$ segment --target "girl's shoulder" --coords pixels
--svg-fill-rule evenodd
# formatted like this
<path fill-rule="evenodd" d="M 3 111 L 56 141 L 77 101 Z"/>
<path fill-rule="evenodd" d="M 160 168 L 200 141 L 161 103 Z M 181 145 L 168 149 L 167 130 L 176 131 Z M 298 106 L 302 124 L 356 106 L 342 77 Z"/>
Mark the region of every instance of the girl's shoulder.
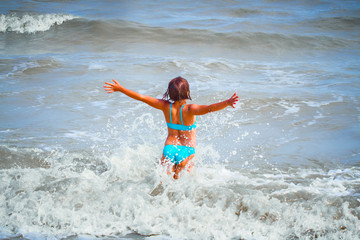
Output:
<path fill-rule="evenodd" d="M 196 111 L 196 109 L 200 106 L 197 104 L 186 104 L 183 109 L 183 111 L 187 112 L 192 113 L 195 111 Z"/>
<path fill-rule="evenodd" d="M 200 105 L 197 104 L 186 104 L 184 107 L 184 109 L 189 110 L 196 108 Z"/>
<path fill-rule="evenodd" d="M 168 110 L 170 107 L 171 102 L 167 100 L 161 99 L 158 100 L 161 102 L 163 110 Z"/>

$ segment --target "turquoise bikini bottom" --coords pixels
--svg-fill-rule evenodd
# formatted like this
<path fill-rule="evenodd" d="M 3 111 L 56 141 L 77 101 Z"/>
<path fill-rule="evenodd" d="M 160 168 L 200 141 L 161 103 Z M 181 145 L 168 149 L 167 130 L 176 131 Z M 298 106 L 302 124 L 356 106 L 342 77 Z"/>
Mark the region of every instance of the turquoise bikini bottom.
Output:
<path fill-rule="evenodd" d="M 191 147 L 184 146 L 180 145 L 166 145 L 163 150 L 163 153 L 166 159 L 167 159 L 173 163 L 175 164 L 179 164 L 180 163 L 190 156 L 190 155 L 195 154 L 195 148 Z"/>

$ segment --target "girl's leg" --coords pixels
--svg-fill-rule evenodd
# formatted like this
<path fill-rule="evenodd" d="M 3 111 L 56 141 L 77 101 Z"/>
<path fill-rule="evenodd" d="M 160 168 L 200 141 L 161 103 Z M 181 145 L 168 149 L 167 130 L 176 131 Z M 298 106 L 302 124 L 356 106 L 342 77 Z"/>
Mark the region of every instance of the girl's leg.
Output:
<path fill-rule="evenodd" d="M 196 154 L 193 154 L 191 155 L 180 163 L 175 165 L 174 166 L 174 172 L 175 172 L 173 177 L 175 178 L 173 179 L 178 179 L 179 175 L 180 172 L 185 169 L 189 162 L 189 166 L 188 171 L 192 171 L 191 170 L 193 167 L 193 162 L 190 162 L 193 158 L 195 155 Z"/>
<path fill-rule="evenodd" d="M 188 164 L 188 166 L 187 171 L 190 172 L 191 172 L 194 167 L 194 162 L 192 161 L 191 160 Z"/>
<path fill-rule="evenodd" d="M 170 175 L 172 171 L 173 172 L 174 172 L 173 167 L 170 171 L 170 167 L 169 160 L 165 158 L 164 154 L 163 153 L 161 160 L 161 165 L 165 167 L 166 167 L 167 174 Z"/>

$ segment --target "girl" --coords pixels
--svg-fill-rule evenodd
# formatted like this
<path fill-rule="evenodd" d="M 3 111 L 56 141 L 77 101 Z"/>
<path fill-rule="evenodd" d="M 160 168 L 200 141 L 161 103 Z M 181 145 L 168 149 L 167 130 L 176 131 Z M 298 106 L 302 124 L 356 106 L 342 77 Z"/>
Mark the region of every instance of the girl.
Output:
<path fill-rule="evenodd" d="M 170 161 L 173 165 L 172 170 L 174 179 L 178 179 L 180 172 L 187 166 L 192 169 L 193 164 L 192 160 L 195 154 L 196 138 L 196 129 L 197 125 L 196 116 L 218 111 L 230 106 L 234 108 L 238 98 L 237 93 L 234 93 L 232 97 L 224 101 L 209 105 L 186 104 L 189 98 L 191 101 L 189 85 L 186 79 L 178 77 L 171 80 L 168 85 L 168 89 L 163 96 L 163 99 L 158 99 L 132 91 L 120 85 L 117 81 L 113 80 L 114 83 L 110 83 L 106 82 L 104 87 L 106 92 L 110 93 L 118 91 L 136 100 L 144 102 L 152 107 L 163 111 L 168 129 L 168 135 L 166 139 L 161 160 L 162 165 L 169 166 Z M 169 167 L 168 169 L 168 174 L 170 174 Z"/>

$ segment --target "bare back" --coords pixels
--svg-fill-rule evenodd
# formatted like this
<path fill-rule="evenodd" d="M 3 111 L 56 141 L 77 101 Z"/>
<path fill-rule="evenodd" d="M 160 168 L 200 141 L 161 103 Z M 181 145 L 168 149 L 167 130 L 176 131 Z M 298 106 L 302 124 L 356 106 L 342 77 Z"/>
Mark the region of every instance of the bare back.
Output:
<path fill-rule="evenodd" d="M 188 111 L 189 109 L 189 105 L 185 105 L 187 101 L 176 101 L 175 103 L 171 104 L 168 102 L 163 110 L 164 115 L 167 123 L 178 125 L 182 125 L 189 126 L 193 125 L 196 121 L 196 116 L 192 114 Z M 189 131 L 179 130 L 168 127 L 168 136 L 165 142 L 165 145 L 179 145 L 191 147 L 195 148 L 196 144 L 196 128 Z M 180 111 L 182 107 L 182 112 Z"/>

